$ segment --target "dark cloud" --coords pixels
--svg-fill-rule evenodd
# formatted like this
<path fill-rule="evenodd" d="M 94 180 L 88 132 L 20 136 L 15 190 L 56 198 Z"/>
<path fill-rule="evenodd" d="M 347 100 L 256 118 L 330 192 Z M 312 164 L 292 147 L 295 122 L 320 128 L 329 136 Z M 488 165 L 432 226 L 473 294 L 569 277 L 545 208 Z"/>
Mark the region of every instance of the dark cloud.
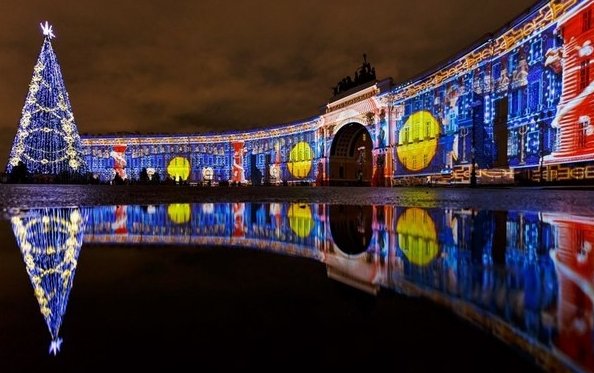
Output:
<path fill-rule="evenodd" d="M 498 28 L 532 4 L 534 0 L 423 0 L 414 2 L 395 0 L 302 0 L 298 1 L 254 0 L 222 2 L 217 0 L 139 1 L 125 0 L 81 1 L 36 1 L 5 0 L 0 3 L 0 162 L 4 166 L 15 133 L 34 64 L 43 41 L 37 23 L 47 19 L 53 24 L 57 37 L 52 44 L 59 57 L 80 133 L 103 133 L 112 131 L 179 132 L 225 130 L 252 128 L 291 121 L 315 115 L 330 96 L 330 87 L 347 74 L 352 74 L 361 61 L 361 54 L 366 51 L 380 78 L 392 76 L 397 81 L 408 79 L 467 46 L 482 35 Z"/>

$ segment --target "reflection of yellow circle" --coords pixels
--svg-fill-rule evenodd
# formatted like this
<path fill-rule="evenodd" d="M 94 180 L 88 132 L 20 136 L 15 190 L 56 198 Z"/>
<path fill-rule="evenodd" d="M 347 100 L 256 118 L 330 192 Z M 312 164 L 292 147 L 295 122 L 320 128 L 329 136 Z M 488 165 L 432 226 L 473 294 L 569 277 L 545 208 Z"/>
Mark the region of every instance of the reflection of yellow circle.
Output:
<path fill-rule="evenodd" d="M 190 163 L 187 158 L 183 157 L 174 157 L 169 163 L 167 167 L 167 171 L 170 176 L 175 180 L 187 180 L 189 176 L 190 172 Z"/>
<path fill-rule="evenodd" d="M 436 118 L 429 111 L 418 111 L 411 115 L 398 133 L 398 140 L 397 153 L 400 161 L 406 169 L 413 171 L 418 171 L 427 167 L 430 163 L 436 153 L 438 139 L 440 131 L 440 127 Z"/>
<path fill-rule="evenodd" d="M 167 209 L 168 215 L 171 221 L 177 224 L 183 224 L 189 222 L 191 214 L 191 209 L 189 204 L 170 204 Z"/>
<path fill-rule="evenodd" d="M 311 210 L 309 206 L 302 204 L 292 204 L 289 208 L 288 212 L 289 222 L 291 228 L 299 237 L 305 238 L 309 236 L 313 227 L 314 223 Z"/>
<path fill-rule="evenodd" d="M 309 174 L 312 164 L 313 152 L 310 146 L 307 142 L 299 142 L 294 146 L 290 152 L 288 167 L 289 171 L 294 177 L 301 178 L 305 178 Z"/>
<path fill-rule="evenodd" d="M 397 223 L 398 242 L 401 250 L 411 263 L 421 266 L 427 265 L 435 259 L 439 249 L 437 241 L 437 233 L 435 224 L 432 218 L 425 210 L 418 208 L 409 208 L 400 216 Z"/>

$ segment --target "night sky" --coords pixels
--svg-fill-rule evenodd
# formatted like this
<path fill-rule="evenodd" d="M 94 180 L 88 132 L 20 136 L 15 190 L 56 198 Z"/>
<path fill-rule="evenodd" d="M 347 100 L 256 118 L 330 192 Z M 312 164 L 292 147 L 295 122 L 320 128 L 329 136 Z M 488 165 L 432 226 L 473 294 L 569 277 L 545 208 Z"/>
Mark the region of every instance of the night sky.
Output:
<path fill-rule="evenodd" d="M 534 4 L 534 0 L 376 0 L 359 1 L 351 0 L 230 0 L 172 0 L 33 1 L 1 0 L 0 10 L 0 170 L 4 169 L 43 38 L 39 26 L 39 21 L 48 20 L 53 26 L 56 37 L 52 42 L 60 63 L 80 134 L 122 131 L 137 131 L 148 133 L 200 132 L 252 128 L 288 122 L 316 115 L 332 94 L 331 87 L 346 75 L 352 75 L 362 61 L 362 53 L 366 52 L 380 79 L 391 77 L 397 82 L 409 79 L 463 49 L 486 33 L 496 30 Z"/>

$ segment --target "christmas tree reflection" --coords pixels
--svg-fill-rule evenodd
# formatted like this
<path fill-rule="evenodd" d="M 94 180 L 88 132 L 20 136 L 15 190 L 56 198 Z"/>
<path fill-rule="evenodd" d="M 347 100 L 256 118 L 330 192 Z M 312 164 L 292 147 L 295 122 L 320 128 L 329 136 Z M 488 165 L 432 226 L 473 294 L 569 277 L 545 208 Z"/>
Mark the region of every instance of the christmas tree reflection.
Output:
<path fill-rule="evenodd" d="M 23 256 L 27 273 L 33 286 L 36 297 L 52 338 L 49 352 L 55 355 L 59 352 L 62 340 L 59 336 L 59 332 L 66 309 L 82 243 L 85 221 L 79 208 L 46 208 L 29 210 L 24 215 L 12 217 L 11 221 L 16 240 Z"/>

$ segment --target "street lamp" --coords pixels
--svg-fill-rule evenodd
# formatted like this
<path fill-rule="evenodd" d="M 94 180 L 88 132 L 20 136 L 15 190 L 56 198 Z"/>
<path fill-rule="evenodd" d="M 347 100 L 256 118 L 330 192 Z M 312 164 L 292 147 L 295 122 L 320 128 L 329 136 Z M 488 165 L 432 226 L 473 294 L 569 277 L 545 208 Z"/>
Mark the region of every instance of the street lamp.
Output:
<path fill-rule="evenodd" d="M 539 176 L 540 174 L 539 181 L 540 183 L 544 183 L 544 176 L 543 172 L 544 160 L 544 135 L 546 123 L 546 118 L 550 115 L 550 111 L 548 114 L 542 113 L 539 114 L 538 128 L 539 132 Z"/>
<path fill-rule="evenodd" d="M 484 117 L 482 111 L 477 112 L 478 108 L 481 107 L 482 103 L 480 99 L 475 99 L 472 104 L 473 110 L 473 116 L 471 132 L 471 163 L 470 186 L 474 188 L 477 186 L 476 163 L 476 128 L 477 122 L 481 124 L 481 121 Z"/>
<path fill-rule="evenodd" d="M 474 137 L 473 135 L 472 144 L 473 142 L 471 149 L 471 166 L 470 183 L 471 187 L 476 187 L 477 183 L 476 170 L 475 162 L 476 164 L 475 155 Z"/>

